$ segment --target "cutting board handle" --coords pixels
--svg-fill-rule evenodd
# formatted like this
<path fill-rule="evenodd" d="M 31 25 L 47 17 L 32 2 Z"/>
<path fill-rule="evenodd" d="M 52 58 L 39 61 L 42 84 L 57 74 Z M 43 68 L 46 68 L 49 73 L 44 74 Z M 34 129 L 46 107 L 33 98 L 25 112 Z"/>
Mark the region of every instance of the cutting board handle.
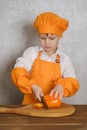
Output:
<path fill-rule="evenodd" d="M 0 107 L 0 113 L 15 113 L 16 109 L 17 108 L 7 107 Z"/>

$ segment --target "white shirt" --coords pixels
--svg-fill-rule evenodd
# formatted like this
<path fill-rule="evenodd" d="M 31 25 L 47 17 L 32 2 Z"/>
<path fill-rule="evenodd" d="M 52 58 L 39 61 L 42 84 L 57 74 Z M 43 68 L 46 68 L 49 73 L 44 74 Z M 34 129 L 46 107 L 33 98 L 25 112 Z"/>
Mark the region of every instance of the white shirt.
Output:
<path fill-rule="evenodd" d="M 30 47 L 27 49 L 25 51 L 22 56 L 17 59 L 16 62 L 15 67 L 14 65 L 15 69 L 17 67 L 22 67 L 26 69 L 28 70 L 26 71 L 30 71 L 33 63 L 34 61 L 37 57 L 39 51 L 42 50 L 43 50 L 41 54 L 41 55 L 40 59 L 43 60 L 51 62 L 55 62 L 56 56 L 58 54 L 60 55 L 60 59 L 61 73 L 63 78 L 67 77 L 71 77 L 76 78 L 76 77 L 73 65 L 72 64 L 71 60 L 67 55 L 63 53 L 58 49 L 57 49 L 56 53 L 52 55 L 49 57 L 45 52 L 40 46 L 36 46 L 34 47 Z"/>

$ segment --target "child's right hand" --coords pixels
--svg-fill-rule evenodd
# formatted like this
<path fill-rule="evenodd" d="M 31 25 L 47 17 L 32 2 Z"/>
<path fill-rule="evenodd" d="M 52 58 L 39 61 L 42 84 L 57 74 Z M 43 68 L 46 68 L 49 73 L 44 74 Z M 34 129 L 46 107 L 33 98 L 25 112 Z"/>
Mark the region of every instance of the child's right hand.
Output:
<path fill-rule="evenodd" d="M 37 85 L 32 85 L 32 90 L 35 96 L 35 98 L 39 100 L 40 101 L 41 101 L 41 97 L 44 96 L 42 89 L 42 88 Z"/>

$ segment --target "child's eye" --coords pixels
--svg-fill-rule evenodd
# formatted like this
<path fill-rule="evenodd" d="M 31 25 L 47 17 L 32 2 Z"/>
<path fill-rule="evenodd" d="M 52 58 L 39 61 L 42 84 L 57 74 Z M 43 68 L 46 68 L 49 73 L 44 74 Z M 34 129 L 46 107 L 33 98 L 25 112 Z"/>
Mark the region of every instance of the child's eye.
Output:
<path fill-rule="evenodd" d="M 45 40 L 47 38 L 43 37 L 40 37 L 41 40 Z"/>
<path fill-rule="evenodd" d="M 54 40 L 56 38 L 54 37 L 50 37 L 50 40 Z"/>

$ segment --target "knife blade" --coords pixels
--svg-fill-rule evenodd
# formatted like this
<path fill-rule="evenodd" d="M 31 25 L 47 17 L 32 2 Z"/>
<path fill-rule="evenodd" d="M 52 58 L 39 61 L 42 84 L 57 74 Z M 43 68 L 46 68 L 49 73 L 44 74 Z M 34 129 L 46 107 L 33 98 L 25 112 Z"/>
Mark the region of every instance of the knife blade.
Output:
<path fill-rule="evenodd" d="M 48 110 L 48 106 L 43 96 L 41 98 L 41 102 L 46 110 L 47 108 Z"/>

